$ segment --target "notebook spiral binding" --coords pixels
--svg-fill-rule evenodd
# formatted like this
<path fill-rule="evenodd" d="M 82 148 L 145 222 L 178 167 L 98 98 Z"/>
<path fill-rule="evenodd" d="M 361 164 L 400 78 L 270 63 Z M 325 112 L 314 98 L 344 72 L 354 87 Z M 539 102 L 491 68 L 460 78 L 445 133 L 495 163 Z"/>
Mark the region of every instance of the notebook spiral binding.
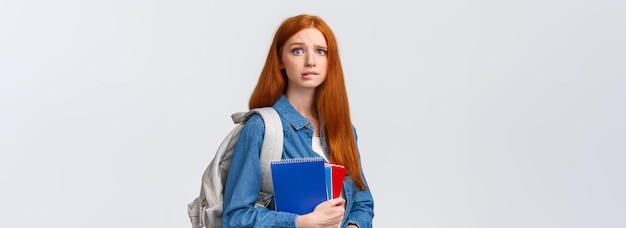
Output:
<path fill-rule="evenodd" d="M 325 160 L 321 157 L 304 157 L 300 158 L 290 158 L 278 160 L 271 161 L 270 163 L 273 164 L 286 164 L 300 162 L 312 162 L 323 161 Z"/>

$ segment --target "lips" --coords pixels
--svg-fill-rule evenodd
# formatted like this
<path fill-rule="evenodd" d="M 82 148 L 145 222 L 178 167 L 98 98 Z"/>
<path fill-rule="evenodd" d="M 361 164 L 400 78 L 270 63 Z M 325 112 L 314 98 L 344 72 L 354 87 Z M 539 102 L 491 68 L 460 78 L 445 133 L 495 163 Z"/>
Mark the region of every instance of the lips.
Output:
<path fill-rule="evenodd" d="M 314 71 L 308 71 L 306 72 L 305 72 L 301 75 L 304 76 L 309 76 L 318 75 L 320 74 Z"/>
<path fill-rule="evenodd" d="M 310 80 L 315 76 L 319 75 L 320 74 L 314 71 L 308 71 L 301 74 L 302 78 L 302 79 L 306 80 Z"/>

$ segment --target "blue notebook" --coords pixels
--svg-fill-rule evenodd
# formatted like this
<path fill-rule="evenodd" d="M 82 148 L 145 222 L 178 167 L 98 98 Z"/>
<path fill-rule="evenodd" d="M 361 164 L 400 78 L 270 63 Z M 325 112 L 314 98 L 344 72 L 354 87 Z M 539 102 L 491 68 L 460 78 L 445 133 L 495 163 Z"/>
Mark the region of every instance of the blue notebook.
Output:
<path fill-rule="evenodd" d="M 310 158 L 294 158 L 275 161 L 270 162 L 274 191 L 275 207 L 277 211 L 289 212 L 301 215 L 312 212 L 317 205 L 327 199 L 326 180 L 326 176 L 323 157 L 312 157 Z"/>

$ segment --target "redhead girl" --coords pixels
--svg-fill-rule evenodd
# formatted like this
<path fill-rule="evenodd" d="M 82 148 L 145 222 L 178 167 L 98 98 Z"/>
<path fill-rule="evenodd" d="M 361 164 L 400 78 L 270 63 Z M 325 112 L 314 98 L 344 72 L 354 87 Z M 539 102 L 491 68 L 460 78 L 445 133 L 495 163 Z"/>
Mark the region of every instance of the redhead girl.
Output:
<path fill-rule="evenodd" d="M 234 151 L 224 193 L 223 220 L 223 227 L 338 227 L 361 228 L 372 227 L 373 211 L 373 200 L 362 169 L 357 144 L 357 135 L 350 118 L 349 105 L 336 39 L 328 25 L 320 17 L 304 14 L 285 19 L 276 32 L 267 57 L 266 62 L 249 102 L 249 109 L 271 106 L 280 114 L 284 133 L 283 158 L 292 158 L 320 156 L 328 161 L 346 166 L 347 172 L 341 197 L 319 203 L 312 212 L 302 215 L 275 211 L 273 202 L 266 208 L 255 206 L 261 185 L 259 163 L 265 125 L 259 115 L 252 116 L 243 129 Z"/>

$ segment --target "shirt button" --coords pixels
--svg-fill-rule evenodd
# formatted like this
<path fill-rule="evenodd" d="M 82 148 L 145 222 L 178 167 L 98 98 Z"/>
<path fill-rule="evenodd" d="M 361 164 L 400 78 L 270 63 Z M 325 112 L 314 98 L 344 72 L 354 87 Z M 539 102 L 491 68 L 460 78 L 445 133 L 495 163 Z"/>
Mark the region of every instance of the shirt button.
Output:
<path fill-rule="evenodd" d="M 305 124 L 305 128 L 308 129 L 311 127 L 307 124 L 306 126 Z"/>

